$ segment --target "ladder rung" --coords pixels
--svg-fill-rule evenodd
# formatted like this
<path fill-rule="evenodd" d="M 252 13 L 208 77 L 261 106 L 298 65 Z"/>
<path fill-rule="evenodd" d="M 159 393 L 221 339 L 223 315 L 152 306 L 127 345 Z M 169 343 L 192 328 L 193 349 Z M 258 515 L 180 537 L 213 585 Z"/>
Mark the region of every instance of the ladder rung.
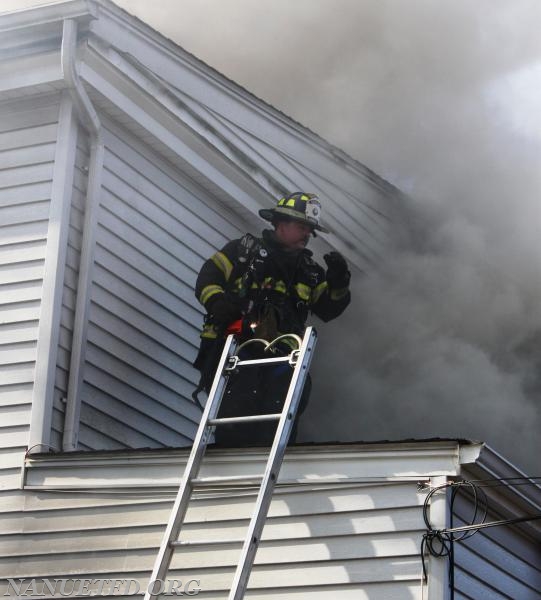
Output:
<path fill-rule="evenodd" d="M 260 359 L 236 360 L 232 366 L 228 366 L 226 362 L 224 371 L 233 370 L 238 367 L 243 366 L 265 365 L 266 364 L 280 363 L 284 362 L 288 363 L 291 361 L 291 357 L 289 356 L 290 355 L 286 356 Z"/>
<path fill-rule="evenodd" d="M 190 481 L 193 486 L 202 486 L 219 484 L 238 483 L 260 483 L 264 477 L 261 475 L 243 475 L 241 476 L 231 476 L 194 478 Z"/>
<path fill-rule="evenodd" d="M 234 424 L 237 423 L 247 423 L 265 421 L 271 421 L 278 420 L 282 417 L 282 413 L 275 413 L 273 414 L 269 414 L 249 415 L 245 416 L 210 419 L 208 422 L 209 425 Z"/>
<path fill-rule="evenodd" d="M 228 548 L 232 550 L 241 545 L 237 567 L 229 589 L 228 600 L 243 600 L 246 589 L 280 469 L 310 364 L 317 336 L 314 329 L 308 326 L 298 348 L 286 356 L 276 356 L 251 360 L 240 360 L 238 355 L 247 342 L 239 345 L 233 334 L 227 337 L 222 352 L 182 479 L 150 579 L 152 581 L 167 579 L 167 575 L 175 549 L 179 547 L 187 547 L 189 552 L 206 545 L 220 551 Z M 250 423 L 255 421 L 277 421 L 276 431 L 270 447 L 264 471 L 261 475 L 253 466 L 246 466 L 241 472 L 257 471 L 255 474 L 226 475 L 234 471 L 227 469 L 216 471 L 223 476 L 213 476 L 207 471 L 200 473 L 211 427 L 231 423 Z M 226 389 L 229 376 L 240 366 L 270 365 L 287 362 L 292 369 L 291 378 L 281 414 L 249 415 L 225 418 L 218 417 L 221 402 Z M 220 493 L 229 488 L 256 495 L 255 505 L 243 539 L 199 539 L 198 535 L 180 535 L 192 496 L 201 497 Z M 145 594 L 145 600 L 158 600 L 160 594 L 149 588 Z M 269 342 L 255 338 L 255 342 L 264 342 L 266 350 L 271 350 L 282 337 Z M 226 537 L 220 531 L 208 536 Z"/>
<path fill-rule="evenodd" d="M 181 547 L 192 546 L 211 545 L 234 544 L 244 544 L 244 538 L 238 538 L 236 539 L 208 539 L 188 541 L 172 541 L 170 544 L 171 547 Z"/>

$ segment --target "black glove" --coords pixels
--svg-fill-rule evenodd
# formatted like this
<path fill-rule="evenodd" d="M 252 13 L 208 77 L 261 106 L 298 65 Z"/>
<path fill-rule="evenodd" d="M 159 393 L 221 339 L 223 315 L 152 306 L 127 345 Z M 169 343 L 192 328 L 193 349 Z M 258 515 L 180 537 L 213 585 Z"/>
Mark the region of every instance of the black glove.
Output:
<path fill-rule="evenodd" d="M 338 251 L 333 251 L 323 256 L 327 266 L 326 279 L 331 289 L 339 289 L 347 287 L 349 284 L 350 278 L 350 274 L 346 260 Z"/>
<path fill-rule="evenodd" d="M 218 325 L 228 325 L 242 316 L 241 309 L 237 304 L 226 299 L 225 294 L 221 293 L 215 295 L 207 304 L 207 310 L 213 322 Z"/>

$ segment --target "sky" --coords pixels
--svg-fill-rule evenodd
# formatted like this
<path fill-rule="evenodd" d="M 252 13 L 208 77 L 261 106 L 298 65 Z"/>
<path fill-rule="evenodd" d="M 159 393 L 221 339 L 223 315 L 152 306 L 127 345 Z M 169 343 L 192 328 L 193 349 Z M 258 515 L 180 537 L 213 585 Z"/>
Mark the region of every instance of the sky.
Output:
<path fill-rule="evenodd" d="M 541 204 L 538 200 L 541 180 L 541 2 L 534 0 L 120 0 L 115 2 L 233 80 L 342 149 L 408 194 L 416 232 L 411 244 L 390 249 L 387 260 L 377 273 L 354 278 L 352 305 L 340 320 L 317 328 L 321 338 L 313 371 L 315 391 L 300 428 L 300 440 L 389 440 L 449 437 L 483 440 L 530 475 L 541 475 L 541 267 Z M 1 0 L 2 10 L 44 3 L 36 0 Z"/>

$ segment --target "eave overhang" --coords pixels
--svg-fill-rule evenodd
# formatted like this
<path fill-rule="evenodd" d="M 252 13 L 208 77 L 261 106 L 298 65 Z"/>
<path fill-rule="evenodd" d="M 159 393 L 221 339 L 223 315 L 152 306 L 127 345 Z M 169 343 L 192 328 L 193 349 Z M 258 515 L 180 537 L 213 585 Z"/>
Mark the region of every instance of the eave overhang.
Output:
<path fill-rule="evenodd" d="M 541 515 L 541 485 L 539 485 L 539 477 L 530 478 L 524 473 L 498 453 L 488 446 L 484 445 L 477 459 L 463 464 L 461 475 L 464 479 L 479 485 L 487 497 L 491 513 L 502 519 L 521 518 L 536 515 Z M 534 520 L 516 525 L 539 542 L 541 538 L 541 520 Z M 491 516 L 486 520 L 492 520 Z"/>
<path fill-rule="evenodd" d="M 277 196 L 288 190 L 306 188 L 330 198 L 325 213 L 325 223 L 333 232 L 314 241 L 313 248 L 319 255 L 334 247 L 344 253 L 351 264 L 363 271 L 380 261 L 382 248 L 389 242 L 390 231 L 396 224 L 364 193 L 358 196 L 359 181 L 366 181 L 368 187 L 389 200 L 389 213 L 393 212 L 403 197 L 398 190 L 346 154 L 242 88 L 107 0 L 73 0 L 0 15 L 2 71 L 5 76 L 0 79 L 0 99 L 60 90 L 65 87 L 60 58 L 62 20 L 77 19 L 79 32 L 78 67 L 80 77 L 90 97 L 98 103 L 100 109 L 151 145 L 201 187 L 226 210 L 238 215 L 256 232 L 264 224 L 257 211 L 273 205 Z M 282 148 L 285 138 L 290 152 Z"/>
<path fill-rule="evenodd" d="M 460 471 L 463 442 L 441 440 L 400 443 L 319 444 L 288 447 L 278 482 L 284 485 L 355 483 L 425 482 L 432 477 L 456 477 Z M 190 448 L 181 449 L 33 454 L 26 456 L 24 488 L 45 490 L 64 489 L 126 490 L 135 489 L 163 490 L 178 487 L 189 454 Z M 213 477 L 233 475 L 258 476 L 263 470 L 268 450 L 259 448 L 227 449 L 209 448 L 200 480 L 211 473 Z M 472 457 L 479 454 L 482 445 L 472 444 L 468 454 Z"/>
<path fill-rule="evenodd" d="M 28 95 L 61 90 L 67 87 L 62 69 L 61 58 L 62 24 L 65 19 L 80 20 L 77 71 L 90 96 L 101 98 L 101 110 L 117 119 L 122 112 L 122 124 L 140 136 L 142 129 L 146 140 L 153 139 L 155 148 L 163 153 L 175 166 L 181 164 L 189 177 L 233 211 L 241 214 L 245 221 L 260 227 L 261 221 L 256 212 L 271 201 L 275 189 L 267 191 L 261 187 L 261 173 L 255 178 L 249 171 L 254 168 L 238 151 L 235 161 L 220 149 L 220 142 L 202 134 L 205 124 L 195 128 L 185 120 L 180 106 L 173 106 L 175 100 L 158 90 L 148 71 L 133 69 L 128 73 L 119 68 L 127 63 L 118 55 L 98 52 L 111 45 L 93 34 L 91 24 L 103 7 L 89 0 L 75 0 L 68 2 L 0 15 L 0 30 L 2 37 L 0 48 L 1 58 L 0 99 L 10 100 L 19 94 Z"/>

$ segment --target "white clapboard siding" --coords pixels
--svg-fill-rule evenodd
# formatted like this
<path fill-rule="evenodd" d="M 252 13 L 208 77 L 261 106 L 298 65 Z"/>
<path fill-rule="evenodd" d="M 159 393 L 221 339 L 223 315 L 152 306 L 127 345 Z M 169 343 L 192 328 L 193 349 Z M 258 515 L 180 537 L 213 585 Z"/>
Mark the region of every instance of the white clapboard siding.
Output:
<path fill-rule="evenodd" d="M 411 598 L 421 600 L 419 543 L 423 528 L 422 509 L 423 496 L 418 493 L 414 481 L 390 485 L 334 484 L 315 484 L 278 488 L 272 503 L 255 564 L 247 597 L 285 598 L 330 597 L 344 598 L 359 597 L 381 600 Z M 3 514 L 4 529 L 0 536 L 0 548 L 3 558 L 0 568 L 0 595 L 7 589 L 6 578 L 43 577 L 134 578 L 145 586 L 173 500 L 173 491 L 146 497 L 142 490 L 123 495 L 104 492 L 97 494 L 89 493 L 73 492 L 69 494 L 42 492 L 21 496 L 19 502 L 12 496 L 5 502 L 10 509 Z M 223 542 L 216 545 L 205 544 L 175 554 L 169 577 L 184 580 L 199 579 L 203 598 L 225 598 L 241 546 L 236 541 L 247 524 L 256 492 L 225 490 L 213 497 L 197 497 L 187 516 L 186 539 L 222 538 Z"/>
<path fill-rule="evenodd" d="M 154 45 L 154 32 L 147 28 L 148 45 L 131 36 L 129 29 L 118 29 L 121 19 L 101 20 L 95 26 L 96 35 L 114 38 L 116 68 L 155 96 L 184 122 L 188 123 L 199 135 L 273 195 L 285 190 L 305 189 L 319 193 L 324 205 L 323 221 L 333 232 L 327 239 L 341 249 L 362 269 L 369 268 L 381 258 L 403 215 L 404 196 L 398 190 L 364 166 L 307 129 L 226 79 L 179 48 L 162 39 Z M 85 71 L 85 75 L 95 87 L 100 88 L 99 72 L 103 49 L 92 40 L 90 44 L 93 51 L 87 59 L 94 72 Z M 145 77 L 148 72 L 150 81 L 160 80 L 155 87 Z"/>
<path fill-rule="evenodd" d="M 0 488 L 17 487 L 20 483 L 20 470 L 28 440 L 38 328 L 40 315 L 43 269 L 46 247 L 49 209 L 58 117 L 58 98 L 55 96 L 17 102 L 0 104 L 0 447 L 2 451 L 0 458 Z"/>
<path fill-rule="evenodd" d="M 196 186 L 152 150 L 108 120 L 104 135 L 106 147 L 93 267 L 88 335 L 81 393 L 80 448 L 99 449 L 175 446 L 189 445 L 194 436 L 200 412 L 190 398 L 199 377 L 191 365 L 196 356 L 203 316 L 202 310 L 193 293 L 197 273 L 205 259 L 230 238 L 241 235 L 242 227 L 210 208 Z"/>
<path fill-rule="evenodd" d="M 350 243 L 368 264 L 378 259 L 390 240 L 393 218 L 396 214 L 397 190 L 363 166 L 340 154 L 327 143 L 313 135 L 317 143 L 308 144 L 297 135 L 280 136 L 270 127 L 263 132 L 246 128 L 245 124 L 203 107 L 192 98 L 188 98 L 179 88 L 175 90 L 194 109 L 217 122 L 229 136 L 242 141 L 252 156 L 257 156 L 262 163 L 294 182 L 296 187 L 313 191 L 319 194 L 323 203 L 326 225 L 333 231 L 343 232 Z M 382 198 L 386 198 L 389 202 L 382 202 Z M 330 159 L 329 152 L 335 153 Z"/>
<path fill-rule="evenodd" d="M 541 600 L 541 569 L 539 540 L 533 540 L 521 534 L 519 528 L 508 526 L 501 526 L 482 530 L 464 541 L 455 545 L 455 598 L 462 599 L 482 600 L 486 598 L 497 600 L 502 599 Z M 474 507 L 465 497 L 458 496 L 454 508 L 454 520 L 453 525 L 458 527 L 468 524 L 474 513 Z M 488 513 L 486 522 L 501 520 L 502 516 Z"/>
<path fill-rule="evenodd" d="M 398 191 L 309 131 L 234 84 L 108 2 L 79 2 L 81 11 L 90 10 L 92 35 L 87 36 L 87 18 L 78 20 L 77 72 L 98 117 L 105 147 L 103 167 L 99 166 L 100 204 L 93 239 L 88 322 L 75 314 L 90 154 L 88 132 L 81 126 L 77 138 L 67 246 L 60 249 L 64 276 L 60 310 L 60 325 L 50 334 L 59 340 L 51 359 L 56 359 L 54 389 L 47 389 L 46 427 L 51 416 L 51 432 L 44 439 L 54 449 L 61 449 L 67 398 L 80 406 L 78 449 L 110 449 L 190 445 L 201 413 L 190 398 L 200 375 L 191 367 L 198 348 L 203 312 L 192 291 L 202 262 L 227 241 L 260 224 L 256 209 L 269 204 L 277 193 L 300 187 L 319 192 L 326 200 L 326 222 L 336 230 L 335 241 L 316 240 L 316 253 L 332 244 L 361 258 L 359 266 L 377 259 L 385 239 L 392 204 L 385 201 Z M 58 95 L 41 96 L 40 106 L 28 95 L 46 85 L 63 87 L 60 69 L 61 14 L 70 14 L 67 4 L 57 9 L 43 8 L 48 16 L 29 27 L 32 15 L 5 18 L 7 34 L 0 43 L 12 56 L 2 67 L 7 73 L 20 64 L 33 74 L 31 80 L 21 70 L 4 81 L 3 93 L 22 96 L 0 113 L 0 220 L 5 248 L 0 254 L 0 284 L 6 292 L 1 310 L 9 323 L 36 322 L 41 310 L 39 291 L 46 247 L 50 189 L 56 145 Z M 34 356 L 30 357 L 31 344 L 7 348 L 3 355 L 16 362 L 3 384 L 31 383 Z M 68 390 L 70 375 L 74 319 L 84 327 L 80 390 Z M 32 439 L 43 440 L 39 428 L 40 412 L 33 412 Z M 24 126 L 13 127 L 13 115 L 24 113 Z M 13 341 L 14 330 L 9 330 L 12 345 L 28 340 Z M 19 32 L 26 41 L 13 43 Z M 29 43 L 35 34 L 41 42 Z M 26 80 L 25 89 L 16 88 Z"/>

